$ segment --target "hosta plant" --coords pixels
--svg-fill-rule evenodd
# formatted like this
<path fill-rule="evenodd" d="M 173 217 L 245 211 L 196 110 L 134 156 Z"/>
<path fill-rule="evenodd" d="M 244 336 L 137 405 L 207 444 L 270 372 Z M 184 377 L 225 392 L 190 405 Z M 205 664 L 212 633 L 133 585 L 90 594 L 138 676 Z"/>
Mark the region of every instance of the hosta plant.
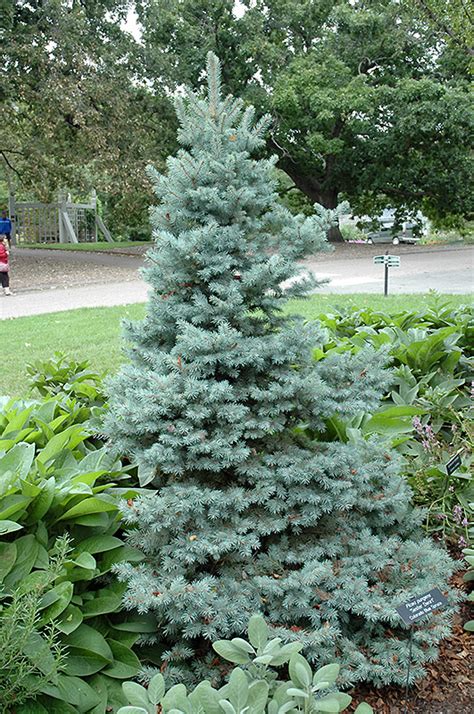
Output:
<path fill-rule="evenodd" d="M 12 596 L 18 588 L 34 588 L 51 566 L 54 557 L 56 538 L 69 534 L 69 552 L 40 605 L 39 625 L 55 629 L 58 644 L 66 655 L 55 681 L 33 683 L 36 694 L 35 710 L 31 701 L 14 709 L 16 714 L 55 712 L 67 714 L 87 712 L 104 713 L 110 701 L 120 705 L 123 701 L 119 681 L 136 675 L 140 663 L 133 649 L 135 642 L 151 626 L 141 617 L 130 619 L 122 609 L 122 587 L 111 574 L 112 566 L 119 562 L 140 560 L 141 555 L 121 541 L 118 502 L 134 497 L 138 491 L 130 488 L 129 475 L 118 459 L 97 443 L 97 437 L 89 427 L 89 407 L 59 393 L 56 397 L 27 403 L 10 400 L 0 411 L 0 584 L 7 596 Z M 12 673 L 16 665 L 15 659 L 11 664 Z"/>
<path fill-rule="evenodd" d="M 213 688 L 209 681 L 201 681 L 189 694 L 184 684 L 177 684 L 167 690 L 165 680 L 161 673 L 156 674 L 150 681 L 147 688 L 133 682 L 126 682 L 121 686 L 130 705 L 121 708 L 117 714 L 155 714 L 159 711 L 165 714 L 280 714 L 301 712 L 307 714 L 322 712 L 341 712 L 346 710 L 352 700 L 348 694 L 338 691 L 336 684 L 340 669 L 339 664 L 327 664 L 314 672 L 305 658 L 297 652 L 304 646 L 298 642 L 282 645 L 280 638 L 269 639 L 269 631 L 263 617 L 256 615 L 249 620 L 248 641 L 241 638 L 234 638 L 230 641 L 222 640 L 213 644 L 214 650 L 225 660 L 242 665 L 231 670 L 226 684 L 219 689 Z M 275 671 L 268 668 L 279 668 L 287 664 L 289 679 L 279 680 Z M 357 714 L 370 714 L 372 708 L 363 702 L 355 710 Z"/>
<path fill-rule="evenodd" d="M 470 306 L 451 308 L 433 297 L 433 306 L 421 312 L 406 311 L 393 315 L 379 311 L 351 309 L 318 316 L 328 331 L 325 346 L 314 351 L 315 360 L 320 361 L 345 352 L 353 354 L 371 345 L 388 351 L 393 365 L 391 384 L 379 409 L 374 413 L 361 413 L 349 419 L 334 417 L 328 421 L 328 429 L 334 438 L 348 440 L 356 431 L 366 437 L 374 433 L 383 434 L 392 440 L 392 445 L 403 455 L 405 475 L 414 492 L 415 502 L 427 509 L 425 525 L 428 532 L 457 543 L 461 549 L 469 542 L 470 504 L 474 498 L 474 487 L 472 481 L 472 448 L 474 442 L 472 388 L 472 349 L 474 330 L 473 310 Z M 462 464 L 451 476 L 446 471 L 446 464 L 455 453 L 461 454 Z"/>

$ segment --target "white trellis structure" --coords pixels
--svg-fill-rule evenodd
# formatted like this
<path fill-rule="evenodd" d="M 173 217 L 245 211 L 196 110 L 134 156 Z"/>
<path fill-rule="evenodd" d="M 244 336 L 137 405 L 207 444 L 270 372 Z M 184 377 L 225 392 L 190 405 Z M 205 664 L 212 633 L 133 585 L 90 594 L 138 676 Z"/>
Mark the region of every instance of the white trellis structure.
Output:
<path fill-rule="evenodd" d="M 16 201 L 15 196 L 10 193 L 9 200 L 9 212 L 12 223 L 12 241 L 17 244 L 24 245 L 35 243 L 74 243 L 97 242 L 99 231 L 103 235 L 106 241 L 113 242 L 113 238 L 97 212 L 97 201 L 95 192 L 93 192 L 88 203 L 73 203 L 70 195 L 60 194 L 56 203 L 48 203 Z"/>

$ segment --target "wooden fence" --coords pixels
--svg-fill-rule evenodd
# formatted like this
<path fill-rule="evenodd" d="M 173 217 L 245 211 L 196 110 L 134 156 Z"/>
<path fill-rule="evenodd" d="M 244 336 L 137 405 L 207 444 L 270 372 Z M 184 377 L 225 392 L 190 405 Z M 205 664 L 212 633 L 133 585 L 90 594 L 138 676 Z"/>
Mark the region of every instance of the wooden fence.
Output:
<path fill-rule="evenodd" d="M 88 203 L 74 203 L 70 196 L 60 195 L 56 203 L 25 202 L 17 201 L 12 194 L 9 198 L 9 212 L 13 227 L 12 236 L 13 242 L 22 245 L 37 243 L 76 243 L 97 242 L 99 231 L 107 241 L 113 242 L 113 238 L 97 212 L 97 204 L 95 192 Z"/>

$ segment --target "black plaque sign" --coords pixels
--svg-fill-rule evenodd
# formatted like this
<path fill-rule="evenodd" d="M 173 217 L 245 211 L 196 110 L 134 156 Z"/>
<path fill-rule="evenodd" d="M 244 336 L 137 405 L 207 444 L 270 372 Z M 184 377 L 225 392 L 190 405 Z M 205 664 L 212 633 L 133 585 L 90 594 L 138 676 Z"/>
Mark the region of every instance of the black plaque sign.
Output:
<path fill-rule="evenodd" d="M 412 624 L 424 616 L 447 605 L 448 601 L 438 588 L 434 588 L 428 592 L 413 598 L 396 608 L 398 613 L 407 626 Z"/>
<path fill-rule="evenodd" d="M 448 475 L 450 475 L 461 466 L 461 462 L 462 463 L 460 454 L 455 454 L 446 464 L 446 468 Z"/>

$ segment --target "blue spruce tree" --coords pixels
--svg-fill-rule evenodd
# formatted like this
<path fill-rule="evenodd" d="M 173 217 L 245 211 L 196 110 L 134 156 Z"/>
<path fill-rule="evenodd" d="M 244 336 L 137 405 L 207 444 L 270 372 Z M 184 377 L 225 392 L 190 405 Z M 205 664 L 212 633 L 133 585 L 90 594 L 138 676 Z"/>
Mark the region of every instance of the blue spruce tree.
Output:
<path fill-rule="evenodd" d="M 120 567 L 119 577 L 128 583 L 126 606 L 156 615 L 159 625 L 155 640 L 163 650 L 162 663 L 171 681 L 221 676 L 222 670 L 210 647 L 214 640 L 243 634 L 251 613 L 262 612 L 276 635 L 286 641 L 303 640 L 307 656 L 320 664 L 339 659 L 348 681 L 403 682 L 406 675 L 407 633 L 394 609 L 404 600 L 437 586 L 444 590 L 453 566 L 445 553 L 420 535 L 420 515 L 410 507 L 410 494 L 396 461 L 383 444 L 361 440 L 345 443 L 328 439 L 326 424 L 331 415 L 349 416 L 375 408 L 388 378 L 378 355 L 368 350 L 314 362 L 311 351 L 323 340 L 317 326 L 283 313 L 287 297 L 306 294 L 312 281 L 298 278 L 297 260 L 320 249 L 334 215 L 319 209 L 315 217 L 295 217 L 278 202 L 272 175 L 276 159 L 251 158 L 263 146 L 268 116 L 255 123 L 253 108 L 244 109 L 240 100 L 221 96 L 219 62 L 213 54 L 208 55 L 208 91 L 205 99 L 193 94 L 176 101 L 181 149 L 168 163 L 166 176 L 150 170 L 160 204 L 151 212 L 157 245 L 150 252 L 146 277 L 151 287 L 145 319 L 128 327 L 129 362 L 110 385 L 110 413 L 107 429 L 111 439 L 139 465 L 140 479 L 150 489 L 126 507 L 130 542 L 147 554 L 143 565 Z M 439 640 L 448 634 L 448 613 L 440 614 L 413 632 L 413 678 L 423 675 L 423 664 L 435 657 Z"/>

